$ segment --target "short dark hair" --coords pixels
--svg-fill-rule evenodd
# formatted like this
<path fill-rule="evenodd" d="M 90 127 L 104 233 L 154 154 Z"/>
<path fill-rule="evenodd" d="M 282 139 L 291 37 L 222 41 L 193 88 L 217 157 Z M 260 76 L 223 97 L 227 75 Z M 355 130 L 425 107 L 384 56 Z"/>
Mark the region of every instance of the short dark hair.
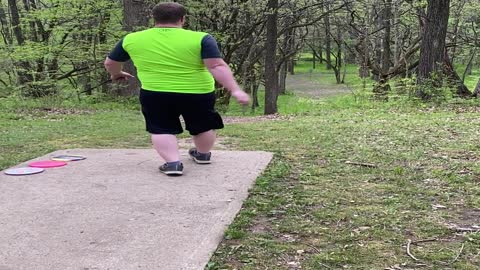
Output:
<path fill-rule="evenodd" d="M 185 8 L 185 7 L 178 3 L 172 2 L 167 2 L 163 3 L 159 3 L 153 8 L 152 13 L 155 23 L 166 23 L 168 24 L 173 23 L 177 23 L 185 16 L 187 12 Z"/>

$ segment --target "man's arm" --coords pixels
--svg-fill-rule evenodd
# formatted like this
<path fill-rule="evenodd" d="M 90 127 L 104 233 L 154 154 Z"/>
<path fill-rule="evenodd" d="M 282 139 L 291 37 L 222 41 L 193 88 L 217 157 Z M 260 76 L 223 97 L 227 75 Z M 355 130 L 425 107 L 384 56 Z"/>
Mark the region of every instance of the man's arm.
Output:
<path fill-rule="evenodd" d="M 127 62 L 130 58 L 129 54 L 123 49 L 123 38 L 109 54 L 104 63 L 104 67 L 111 76 L 112 81 L 123 81 L 134 76 L 130 74 L 122 71 L 123 66 L 123 62 Z"/>
<path fill-rule="evenodd" d="M 233 74 L 230 68 L 224 61 L 222 58 L 210 58 L 206 59 L 203 59 L 204 64 L 215 79 L 218 82 L 224 86 L 228 90 L 231 92 L 232 96 L 236 98 L 238 102 L 245 105 L 249 103 L 249 97 L 240 87 L 234 78 Z"/>
<path fill-rule="evenodd" d="M 123 62 L 118 62 L 113 60 L 108 57 L 107 57 L 104 63 L 104 66 L 107 71 L 111 76 L 112 81 L 124 81 L 134 77 L 134 76 L 126 72 L 122 71 L 123 66 Z"/>
<path fill-rule="evenodd" d="M 236 98 L 239 103 L 246 105 L 249 101 L 249 97 L 240 87 L 235 80 L 231 70 L 229 66 L 225 63 L 221 56 L 221 54 L 216 41 L 211 35 L 208 35 L 203 38 L 202 43 L 202 57 L 204 64 L 215 79 L 218 82 L 223 85 L 226 89 L 230 91 L 232 95 Z"/>

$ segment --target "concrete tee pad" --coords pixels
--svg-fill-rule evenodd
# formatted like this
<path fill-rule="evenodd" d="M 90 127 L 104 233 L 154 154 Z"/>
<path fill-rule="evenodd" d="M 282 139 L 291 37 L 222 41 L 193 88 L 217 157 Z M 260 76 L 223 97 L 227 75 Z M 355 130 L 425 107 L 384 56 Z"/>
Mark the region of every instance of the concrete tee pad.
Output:
<path fill-rule="evenodd" d="M 271 161 L 272 154 L 265 152 L 240 152 L 214 151 L 212 165 L 198 165 L 189 160 L 186 152 L 182 151 L 182 160 L 185 166 L 183 177 L 166 177 L 157 170 L 161 162 L 153 149 L 111 150 L 78 149 L 58 151 L 34 160 L 44 160 L 58 154 L 82 155 L 88 158 L 82 161 L 71 162 L 65 167 L 49 169 L 40 174 L 25 176 L 7 176 L 2 172 L 0 176 L 0 270 L 69 270 L 119 270 L 142 269 L 162 270 L 203 269 L 222 238 L 225 229 L 235 217 L 255 180 Z M 20 165 L 26 166 L 30 161 Z"/>

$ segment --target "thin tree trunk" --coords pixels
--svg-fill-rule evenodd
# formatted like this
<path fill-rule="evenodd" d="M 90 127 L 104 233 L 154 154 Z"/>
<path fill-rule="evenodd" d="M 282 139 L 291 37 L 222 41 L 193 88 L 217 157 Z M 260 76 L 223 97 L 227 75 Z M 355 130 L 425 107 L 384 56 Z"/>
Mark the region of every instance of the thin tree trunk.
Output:
<path fill-rule="evenodd" d="M 14 34 L 18 45 L 21 46 L 25 44 L 25 39 L 20 23 L 20 18 L 16 0 L 8 0 L 8 4 L 10 12 L 11 23 Z M 18 76 L 17 80 L 20 85 L 24 85 L 33 81 L 33 77 L 29 72 L 31 69 L 30 64 L 26 61 L 18 61 L 17 65 L 18 69 L 17 72 Z M 26 91 L 24 94 L 31 95 L 30 91 Z"/>
<path fill-rule="evenodd" d="M 288 54 L 292 51 L 295 46 L 295 31 L 296 30 L 292 29 L 288 31 L 286 37 L 287 35 L 287 54 Z M 295 75 L 295 61 L 293 56 L 291 56 L 288 60 L 287 58 L 288 67 L 287 65 L 288 71 L 291 75 Z"/>
<path fill-rule="evenodd" d="M 286 61 L 281 65 L 279 75 L 279 94 L 282 95 L 286 94 L 286 82 L 288 70 Z"/>
<path fill-rule="evenodd" d="M 317 47 L 318 49 L 318 55 L 320 56 L 318 60 L 319 62 L 319 64 L 323 64 L 323 48 L 322 41 L 320 37 L 320 30 L 316 29 L 317 35 L 319 43 Z"/>
<path fill-rule="evenodd" d="M 343 36 L 341 27 L 337 27 L 337 41 L 336 39 L 337 47 L 337 57 L 336 62 L 337 60 L 336 67 L 340 70 L 343 64 L 343 57 L 344 59 L 343 52 Z"/>
<path fill-rule="evenodd" d="M 395 0 L 395 1 L 393 5 L 393 13 L 394 33 L 394 50 L 393 54 L 394 58 L 394 66 L 398 65 L 399 59 L 400 61 L 402 51 L 403 43 L 400 31 L 400 8 L 401 2 L 400 4 L 399 0 Z"/>
<path fill-rule="evenodd" d="M 446 48 L 444 51 L 445 55 L 444 56 L 444 67 L 443 71 L 447 77 L 450 84 L 456 87 L 456 95 L 462 97 L 471 97 L 472 93 L 471 93 L 463 82 L 458 74 L 455 70 L 453 65 L 448 55 L 448 51 Z"/>
<path fill-rule="evenodd" d="M 480 78 L 477 83 L 476 87 L 473 93 L 473 96 L 478 98 L 479 96 L 480 98 Z"/>
<path fill-rule="evenodd" d="M 383 74 L 387 74 L 390 68 L 392 63 L 391 58 L 391 24 L 390 20 L 393 16 L 392 11 L 392 0 L 389 0 L 385 1 L 385 6 L 383 16 L 383 23 L 384 33 L 382 45 L 383 48 L 382 53 L 382 59 L 381 66 L 382 72 Z"/>
<path fill-rule="evenodd" d="M 457 40 L 459 28 L 459 25 L 461 21 L 461 17 L 463 9 L 466 3 L 466 1 L 464 0 L 460 0 L 462 1 L 459 1 L 457 10 L 455 10 L 454 14 L 453 33 L 453 38 L 452 42 L 453 46 L 451 52 L 451 61 L 454 62 L 457 55 Z"/>
<path fill-rule="evenodd" d="M 471 54 L 470 54 L 471 56 L 468 62 L 462 77 L 462 82 L 465 82 L 466 76 L 471 75 L 472 73 L 474 59 L 476 55 L 477 48 L 473 48 Z M 453 63 L 453 59 L 452 57 L 452 61 Z"/>
<path fill-rule="evenodd" d="M 316 54 L 314 53 L 312 53 L 312 69 L 314 69 L 315 71 L 316 67 Z"/>
<path fill-rule="evenodd" d="M 328 70 L 332 69 L 331 50 L 331 33 L 330 16 L 327 14 L 324 19 L 325 29 L 325 49 L 326 69 Z M 327 11 L 329 10 L 329 6 L 327 2 L 325 5 Z"/>
<path fill-rule="evenodd" d="M 123 13 L 124 17 L 123 22 L 123 29 L 129 32 L 133 31 L 135 27 L 142 26 L 148 26 L 149 19 L 148 10 L 148 3 L 144 0 L 123 0 Z M 124 70 L 131 74 L 135 77 L 128 80 L 128 85 L 125 87 L 121 87 L 118 92 L 122 96 L 133 96 L 138 94 L 141 86 L 137 78 L 137 73 L 132 61 L 129 61 L 124 64 Z"/>
<path fill-rule="evenodd" d="M 278 0 L 268 0 L 267 6 L 269 10 L 269 14 L 267 19 L 266 30 L 266 41 L 265 48 L 266 46 L 265 61 L 265 103 L 264 114 L 268 115 L 277 113 L 278 109 L 277 107 L 278 89 L 278 75 L 276 69 L 277 36 L 278 28 L 277 30 L 278 10 Z"/>
<path fill-rule="evenodd" d="M 18 45 L 22 45 L 25 43 L 25 39 L 23 33 L 20 23 L 20 20 L 19 13 L 17 5 L 16 0 L 8 0 L 8 4 L 10 11 L 11 22 L 14 34 L 16 38 Z"/>
<path fill-rule="evenodd" d="M 1 28 L 0 31 L 4 40 L 4 42 L 6 45 L 10 45 L 14 42 L 13 41 L 10 30 L 9 29 L 9 25 L 8 21 L 7 14 L 3 5 L 3 1 L 1 0 L 0 1 L 0 24 Z"/>

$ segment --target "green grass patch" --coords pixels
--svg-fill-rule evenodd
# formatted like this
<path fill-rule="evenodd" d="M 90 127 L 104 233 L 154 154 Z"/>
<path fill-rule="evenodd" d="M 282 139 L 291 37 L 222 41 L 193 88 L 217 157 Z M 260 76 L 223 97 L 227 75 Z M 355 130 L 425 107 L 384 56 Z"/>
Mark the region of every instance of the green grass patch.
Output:
<path fill-rule="evenodd" d="M 398 107 L 376 103 L 363 107 L 333 106 L 342 97 L 327 100 L 310 115 L 300 115 L 290 120 L 232 125 L 221 133 L 225 136 L 237 137 L 240 149 L 273 151 L 276 155 L 274 163 L 258 181 L 236 222 L 231 226 L 224 241 L 212 260 L 209 269 L 294 269 L 298 265 L 305 269 L 385 269 L 397 265 L 411 270 L 421 264 L 426 269 L 475 269 L 480 263 L 478 233 L 459 234 L 448 226 L 477 226 L 480 217 L 479 188 L 480 148 L 476 142 L 480 121 L 477 116 L 480 104 L 463 105 L 466 111 L 458 111 L 452 106 L 425 109 Z M 412 246 L 412 251 L 421 262 L 416 262 L 406 255 L 407 240 L 437 239 L 431 242 Z M 463 245 L 462 255 L 452 263 Z"/>

